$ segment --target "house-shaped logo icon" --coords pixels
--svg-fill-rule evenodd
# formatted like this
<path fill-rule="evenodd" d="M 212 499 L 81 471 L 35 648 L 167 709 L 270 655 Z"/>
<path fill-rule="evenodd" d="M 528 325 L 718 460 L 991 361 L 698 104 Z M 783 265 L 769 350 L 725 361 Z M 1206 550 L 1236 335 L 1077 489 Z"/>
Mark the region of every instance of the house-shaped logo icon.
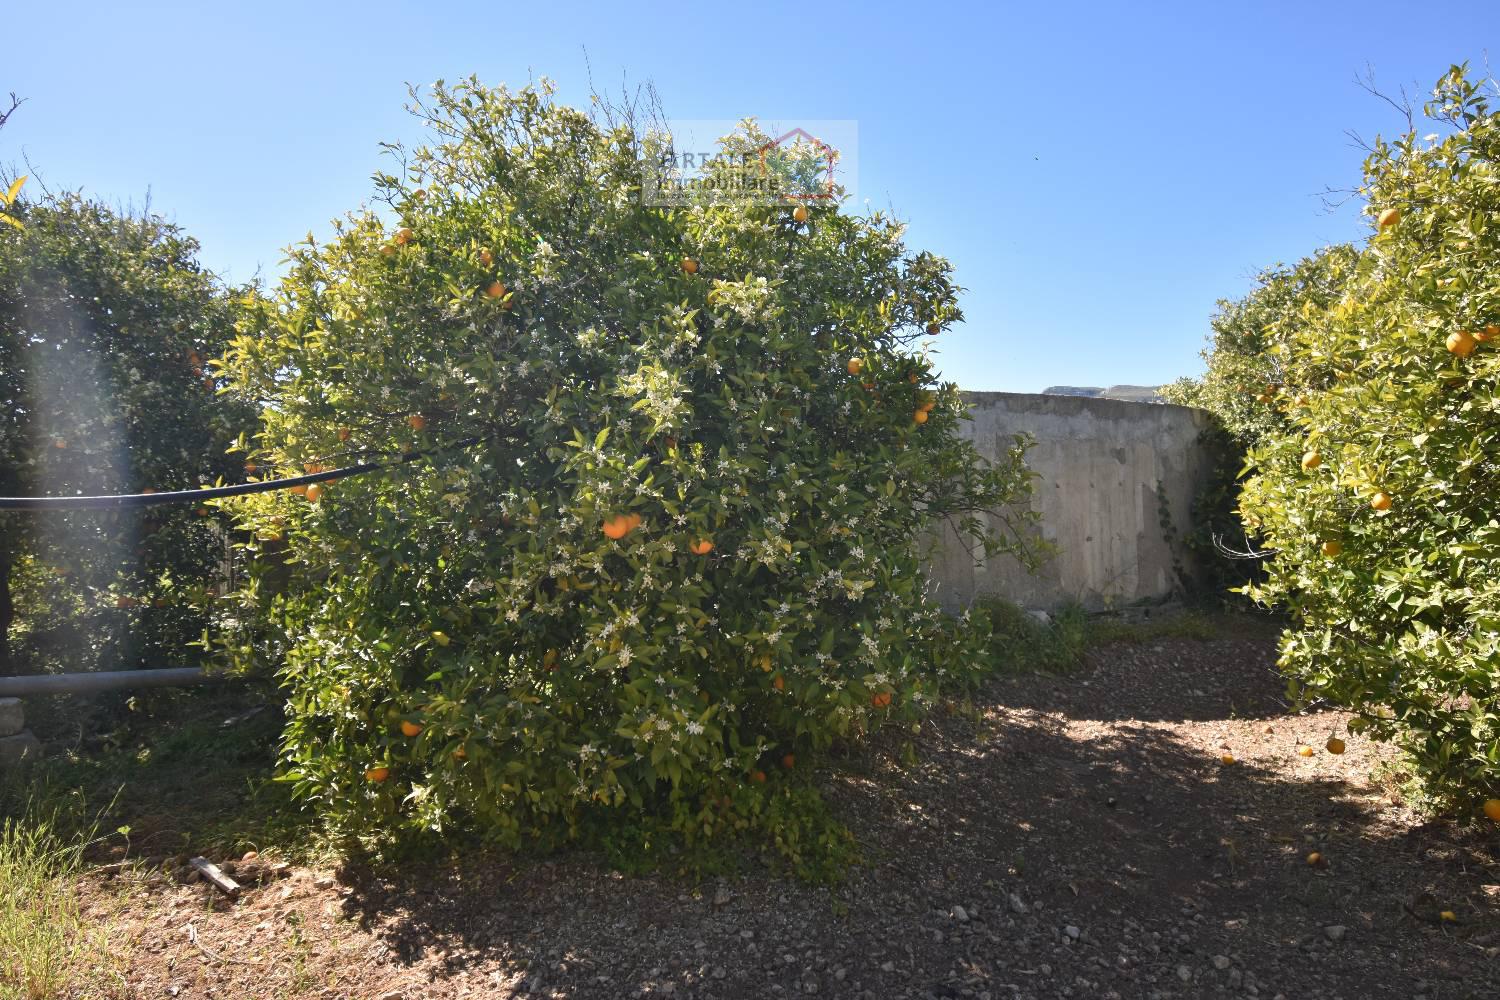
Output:
<path fill-rule="evenodd" d="M 835 148 L 798 126 L 758 148 L 761 178 L 767 181 L 788 201 L 832 200 L 836 198 L 834 173 L 839 154 Z"/>

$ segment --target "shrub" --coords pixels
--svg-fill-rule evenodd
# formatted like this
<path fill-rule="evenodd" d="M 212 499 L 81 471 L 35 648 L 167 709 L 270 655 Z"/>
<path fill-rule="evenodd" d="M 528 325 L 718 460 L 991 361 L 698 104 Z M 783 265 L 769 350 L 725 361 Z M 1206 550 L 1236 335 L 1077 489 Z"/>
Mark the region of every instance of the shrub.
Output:
<path fill-rule="evenodd" d="M 291 700 L 284 750 L 289 779 L 339 829 L 371 834 L 474 826 L 509 844 L 562 841 L 600 815 L 699 836 L 752 826 L 788 832 L 778 791 L 810 752 L 926 711 L 943 686 L 978 668 L 974 637 L 928 604 L 919 556 L 926 527 L 949 518 L 993 552 L 1020 545 L 987 533 L 978 512 L 1022 500 L 1029 485 L 1020 447 L 991 468 L 954 432 L 963 413 L 955 386 L 936 384 L 929 359 L 907 345 L 960 316 L 947 262 L 903 249 L 901 225 L 816 204 L 802 225 L 789 204 L 654 208 L 639 199 L 641 133 L 552 103 L 547 89 L 491 90 L 472 82 L 436 88 L 431 105 L 416 105 L 440 138 L 435 146 L 402 151 L 404 174 L 377 176 L 378 197 L 395 211 L 390 227 L 370 213 L 340 221 L 330 242 L 297 247 L 276 301 L 262 302 L 231 354 L 231 371 L 246 390 L 270 400 L 254 461 L 286 473 L 372 454 L 411 452 L 402 472 L 331 483 L 315 503 L 282 492 L 237 503 L 238 516 L 282 574 L 273 586 L 258 574 L 243 596 L 262 609 L 262 629 L 223 637 L 233 663 L 278 663 Z M 724 141 L 727 153 L 751 155 L 767 139 L 750 123 Z"/>
<path fill-rule="evenodd" d="M 1500 471 L 1490 447 L 1500 422 L 1500 362 L 1492 342 L 1500 333 L 1500 117 L 1461 67 L 1442 78 L 1426 111 L 1443 134 L 1423 139 L 1414 130 L 1393 142 L 1377 141 L 1366 163 L 1364 188 L 1376 232 L 1329 295 L 1298 308 L 1271 349 L 1296 377 L 1303 400 L 1291 399 L 1283 426 L 1273 421 L 1259 434 L 1241 504 L 1246 523 L 1274 552 L 1265 583 L 1251 589 L 1258 600 L 1286 605 L 1295 618 L 1282 643 L 1282 661 L 1297 699 L 1327 699 L 1359 713 L 1350 727 L 1400 741 L 1429 790 L 1443 803 L 1466 805 L 1500 783 L 1500 527 L 1492 505 Z"/>
<path fill-rule="evenodd" d="M 240 473 L 240 461 L 226 454 L 230 444 L 253 423 L 253 409 L 219 395 L 210 365 L 233 333 L 230 302 L 220 284 L 197 263 L 197 243 L 160 218 L 127 216 L 81 198 L 65 197 L 37 204 L 15 203 L 18 226 L 0 228 L 0 496 L 102 494 L 188 488 Z M 177 506 L 137 512 L 0 513 L 0 673 L 59 665 L 73 670 L 135 665 L 142 658 L 176 659 L 210 621 L 208 590 L 225 555 L 224 532 L 194 508 Z M 14 657 L 6 656 L 12 632 L 20 641 Z"/>
<path fill-rule="evenodd" d="M 1227 599 L 1230 592 L 1260 581 L 1263 575 L 1256 561 L 1242 556 L 1253 548 L 1238 514 L 1248 450 L 1268 437 L 1291 431 L 1298 406 L 1327 376 L 1313 360 L 1290 352 L 1290 344 L 1342 291 L 1358 255 L 1349 244 L 1323 248 L 1292 267 L 1279 265 L 1261 272 L 1252 291 L 1241 300 L 1221 300 L 1212 321 L 1204 376 L 1180 379 L 1160 391 L 1166 401 L 1208 410 L 1216 419 L 1198 443 L 1211 462 L 1202 489 L 1196 494 L 1184 542 L 1193 557 L 1191 577 L 1183 582 L 1189 594 Z M 1174 536 L 1178 528 L 1164 507 L 1164 530 Z"/>
<path fill-rule="evenodd" d="M 1246 448 L 1290 427 L 1296 400 L 1325 379 L 1327 371 L 1313 360 L 1289 350 L 1296 337 L 1342 294 L 1358 256 L 1354 247 L 1344 244 L 1326 247 L 1291 267 L 1279 265 L 1258 274 L 1255 288 L 1241 300 L 1221 300 L 1211 322 L 1209 346 L 1203 353 L 1207 371 L 1200 379 L 1182 379 L 1162 388 L 1162 396 L 1169 402 L 1203 408 L 1213 413 L 1236 441 Z"/>

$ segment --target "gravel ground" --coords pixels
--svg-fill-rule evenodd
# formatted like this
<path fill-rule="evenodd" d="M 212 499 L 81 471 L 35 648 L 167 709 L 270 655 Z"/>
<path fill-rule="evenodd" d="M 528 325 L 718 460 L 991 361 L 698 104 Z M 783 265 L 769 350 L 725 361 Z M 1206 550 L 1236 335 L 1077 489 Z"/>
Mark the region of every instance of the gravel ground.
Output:
<path fill-rule="evenodd" d="M 391 879 L 233 861 L 248 890 L 233 904 L 175 871 L 92 880 L 86 898 L 95 917 L 111 922 L 126 995 L 142 997 L 575 998 L 1071 998 L 1495 998 L 1500 994 L 1500 831 L 1421 821 L 1370 779 L 1380 750 L 1352 737 L 1342 757 L 1323 749 L 1346 718 L 1338 712 L 1285 715 L 1274 670 L 1274 632 L 1247 625 L 1210 642 L 1181 639 L 1103 647 L 1077 675 L 997 679 L 966 709 L 932 720 L 917 739 L 916 765 L 879 752 L 829 768 L 829 795 L 860 841 L 866 861 L 836 888 L 813 887 L 770 874 L 693 885 L 667 876 L 623 877 L 584 857 L 516 867 L 491 856 Z"/>

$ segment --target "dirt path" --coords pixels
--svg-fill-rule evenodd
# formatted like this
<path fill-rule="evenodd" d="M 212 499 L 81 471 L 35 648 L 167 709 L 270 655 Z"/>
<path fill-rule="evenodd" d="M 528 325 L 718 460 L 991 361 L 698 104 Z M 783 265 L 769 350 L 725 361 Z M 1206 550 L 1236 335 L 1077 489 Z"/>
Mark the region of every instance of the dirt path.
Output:
<path fill-rule="evenodd" d="M 1039 998 L 1491 998 L 1500 996 L 1500 832 L 1418 824 L 1367 780 L 1378 757 L 1358 739 L 1338 758 L 1322 748 L 1344 717 L 1328 712 L 1290 718 L 1281 713 L 1270 632 L 1253 631 L 1211 642 L 1180 639 L 1103 648 L 1079 675 L 996 680 L 969 712 L 936 719 L 918 738 L 916 767 L 878 756 L 837 769 L 830 793 L 863 845 L 867 862 L 836 889 L 814 888 L 766 875 L 691 886 L 666 877 L 625 878 L 578 857 L 516 870 L 488 858 L 395 882 L 298 870 L 270 873 L 235 906 L 214 899 L 210 890 L 153 875 L 121 896 L 102 888 L 93 898 L 99 916 L 114 915 L 129 993 L 142 997 L 629 997 L 760 998 L 789 996 Z"/>

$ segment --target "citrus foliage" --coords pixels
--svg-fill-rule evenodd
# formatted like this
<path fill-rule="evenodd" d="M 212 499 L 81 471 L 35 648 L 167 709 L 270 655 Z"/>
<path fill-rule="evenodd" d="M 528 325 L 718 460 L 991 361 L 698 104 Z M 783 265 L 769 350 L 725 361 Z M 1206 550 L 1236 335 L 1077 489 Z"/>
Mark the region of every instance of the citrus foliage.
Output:
<path fill-rule="evenodd" d="M 1201 436 L 1199 446 L 1212 463 L 1194 503 L 1185 544 L 1196 557 L 1195 592 L 1223 594 L 1260 578 L 1257 562 L 1226 554 L 1226 550 L 1243 553 L 1251 548 L 1238 513 L 1247 449 L 1269 436 L 1291 432 L 1296 411 L 1322 376 L 1288 351 L 1286 346 L 1339 295 L 1358 255 L 1352 246 L 1340 245 L 1325 248 L 1290 267 L 1279 265 L 1261 272 L 1255 288 L 1241 300 L 1221 300 L 1212 319 L 1204 376 L 1180 379 L 1160 390 L 1165 401 L 1206 409 L 1217 417 L 1216 425 Z"/>
<path fill-rule="evenodd" d="M 1291 425 L 1291 410 L 1322 375 L 1306 368 L 1303 359 L 1287 350 L 1289 344 L 1343 293 L 1344 285 L 1357 259 L 1357 252 L 1349 244 L 1326 247 L 1291 267 L 1281 265 L 1262 271 L 1252 292 L 1241 300 L 1221 300 L 1211 322 L 1210 346 L 1202 353 L 1208 367 L 1200 379 L 1181 379 L 1161 389 L 1161 396 L 1170 402 L 1203 408 L 1215 414 L 1234 438 L 1247 445 L 1273 434 L 1285 432 Z"/>
<path fill-rule="evenodd" d="M 690 837 L 755 826 L 770 832 L 789 856 L 803 852 L 790 780 L 808 753 L 924 712 L 944 686 L 978 670 L 977 643 L 928 603 L 919 558 L 925 528 L 947 517 L 992 551 L 1020 546 L 988 534 L 976 513 L 1023 499 L 1030 483 L 1019 444 L 1008 462 L 990 468 L 954 433 L 962 412 L 955 387 L 935 383 L 929 361 L 906 345 L 959 316 L 947 262 L 904 250 L 900 224 L 816 206 L 800 225 L 791 206 L 646 207 L 637 196 L 641 135 L 552 102 L 546 90 L 490 90 L 471 82 L 437 90 L 424 114 L 439 141 L 401 154 L 406 172 L 376 179 L 395 220 L 362 213 L 337 224 L 331 241 L 296 247 L 277 300 L 263 302 L 229 356 L 234 379 L 269 402 L 253 460 L 283 473 L 375 453 L 446 449 L 387 474 L 340 481 L 309 498 L 282 492 L 236 502 L 265 567 L 243 596 L 263 608 L 264 629 L 225 637 L 227 655 L 238 663 L 280 663 L 292 710 L 283 751 L 295 787 L 341 828 L 369 833 L 474 826 L 512 844 L 565 840 L 597 815 L 661 824 Z M 766 140 L 748 123 L 726 146 L 750 151 Z"/>
<path fill-rule="evenodd" d="M 233 334 L 230 303 L 217 281 L 196 262 L 197 243 L 157 217 L 129 217 L 79 197 L 32 204 L 17 201 L 12 207 L 22 226 L 0 230 L 0 496 L 127 493 L 189 488 L 241 471 L 226 449 L 254 421 L 252 409 L 219 396 L 208 364 Z M 0 513 L 0 588 L 16 597 L 17 666 L 35 670 L 54 662 L 72 670 L 180 662 L 186 642 L 199 638 L 208 620 L 202 609 L 224 553 L 224 532 L 189 506 L 134 513 Z"/>
<path fill-rule="evenodd" d="M 1438 798 L 1472 805 L 1480 791 L 1500 786 L 1500 527 L 1493 500 L 1500 471 L 1492 451 L 1500 422 L 1500 210 L 1500 120 L 1479 87 L 1457 67 L 1440 82 L 1428 110 L 1445 134 L 1377 143 L 1366 163 L 1365 187 L 1377 233 L 1316 297 L 1290 296 L 1262 326 L 1277 332 L 1267 348 L 1294 386 L 1275 396 L 1286 413 L 1260 421 L 1241 507 L 1246 522 L 1275 553 L 1265 584 L 1252 589 L 1258 600 L 1287 605 L 1296 622 L 1284 637 L 1281 657 L 1296 696 L 1348 705 L 1360 714 L 1353 727 L 1398 740 L 1410 753 L 1418 772 Z M 1302 266 L 1317 271 L 1331 262 L 1327 254 Z"/>

